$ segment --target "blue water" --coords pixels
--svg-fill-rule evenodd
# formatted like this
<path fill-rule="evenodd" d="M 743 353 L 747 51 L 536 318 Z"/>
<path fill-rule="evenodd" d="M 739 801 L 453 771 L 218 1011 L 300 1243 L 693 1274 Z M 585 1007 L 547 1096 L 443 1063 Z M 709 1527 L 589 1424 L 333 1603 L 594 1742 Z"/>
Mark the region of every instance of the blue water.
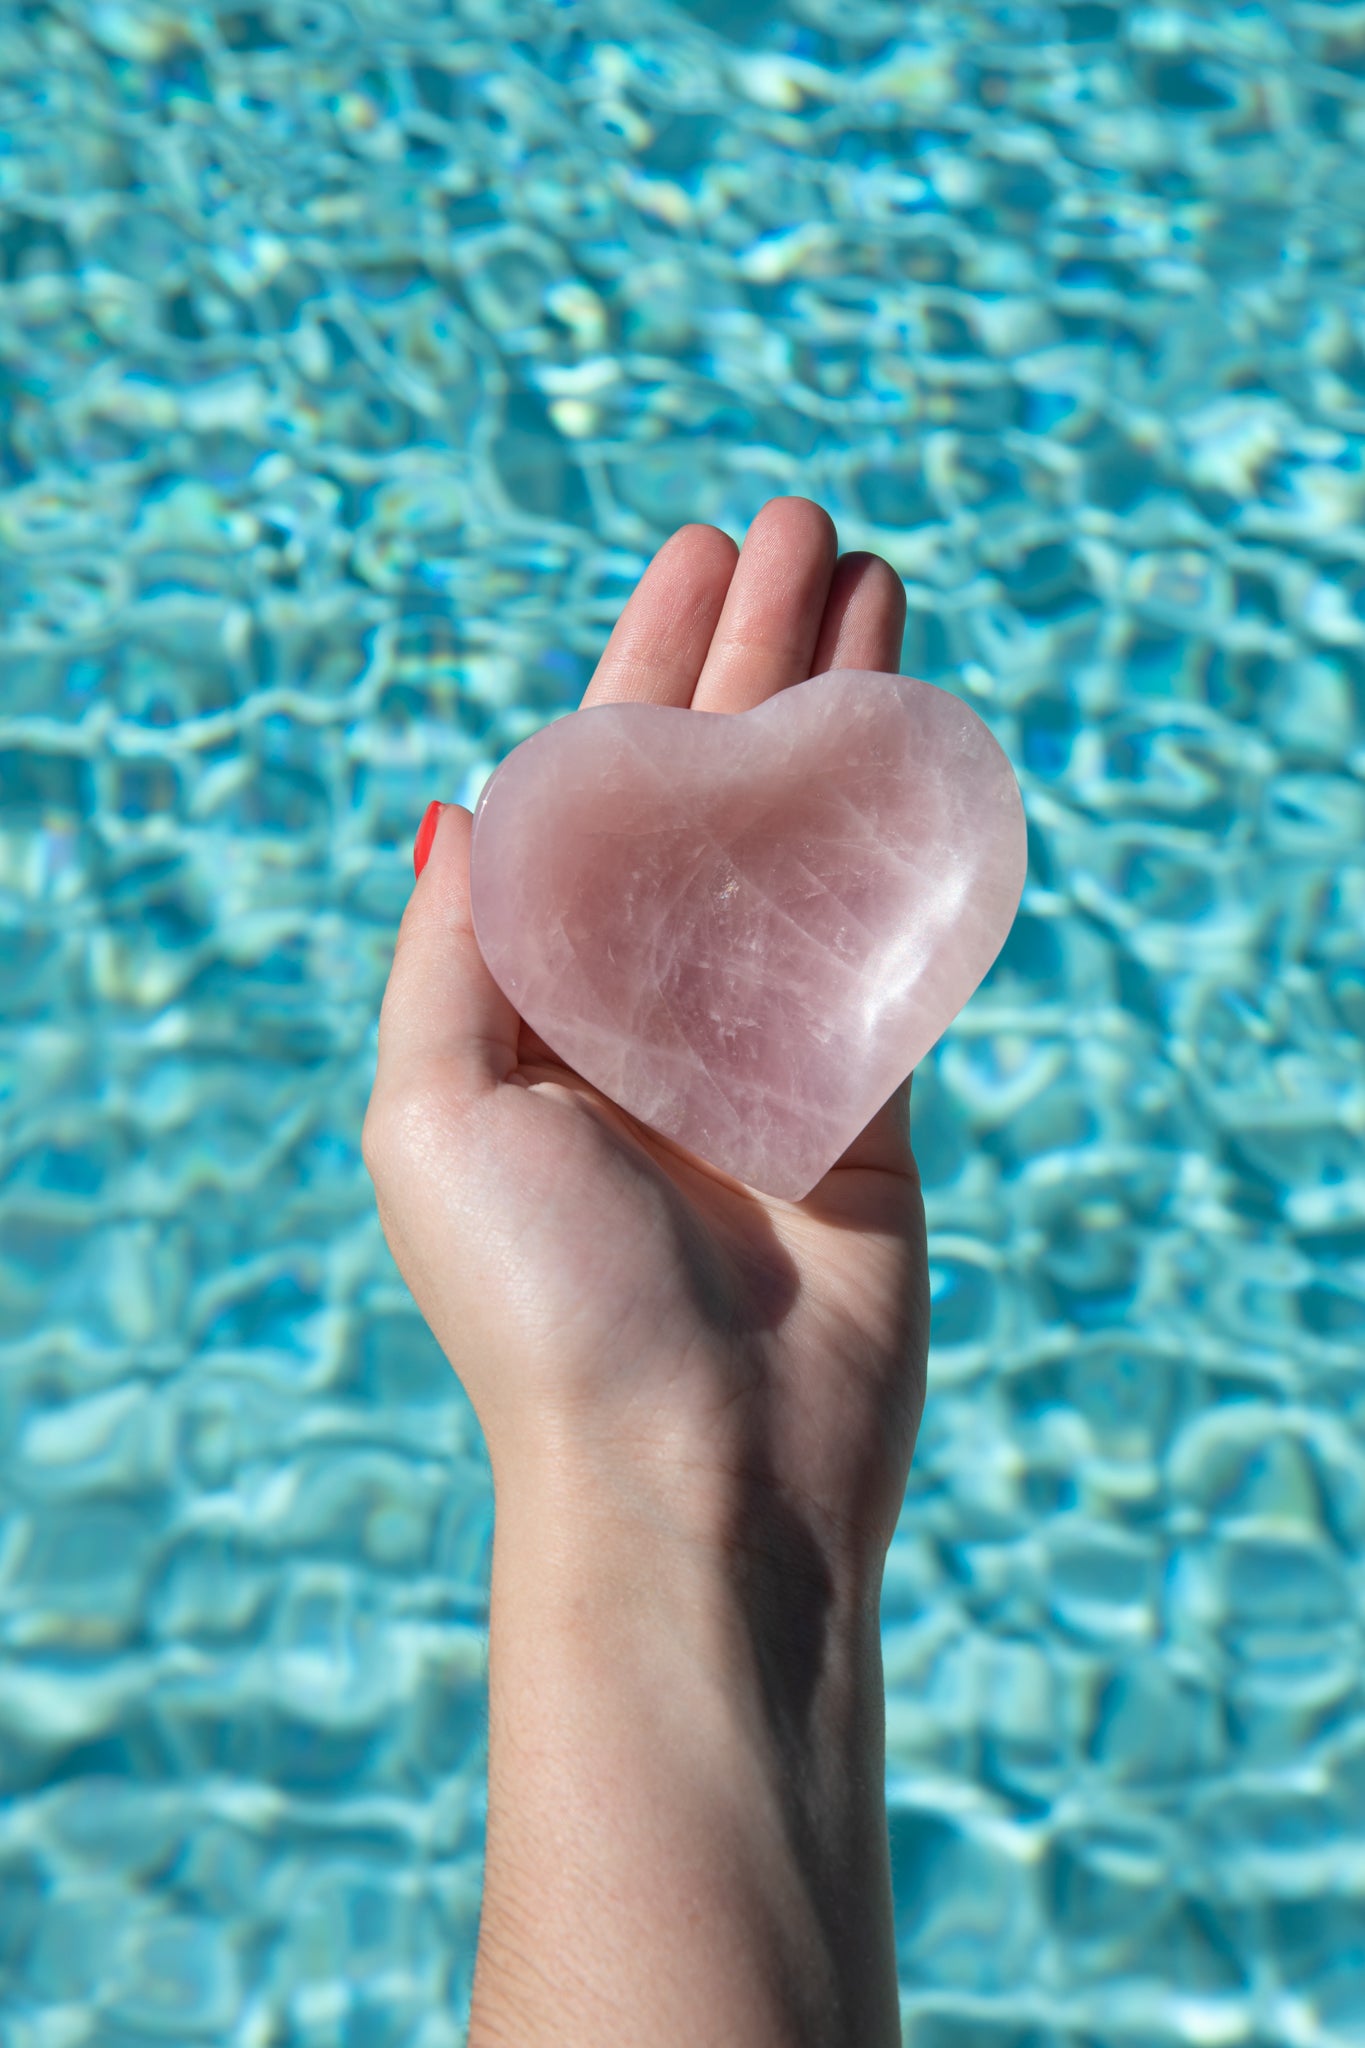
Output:
<path fill-rule="evenodd" d="M 768 496 L 808 494 L 905 577 L 906 669 L 962 692 L 1018 764 L 1032 827 L 1031 875 L 1017 927 L 992 977 L 915 1080 L 937 1293 L 929 1407 L 885 1590 L 889 1792 L 903 2004 L 914 2048 L 1309 2048 L 1365 2041 L 1365 55 L 1365 15 L 1352 4 L 1154 6 L 622 0 L 284 0 L 227 6 L 0 0 L 0 1340 L 0 2035 L 7 2048 L 447 2048 L 463 2038 L 481 1879 L 490 1482 L 477 1424 L 389 1261 L 358 1152 L 383 982 L 425 801 L 473 801 L 499 758 L 580 696 L 618 609 L 656 544 L 686 519 L 742 531 Z"/>

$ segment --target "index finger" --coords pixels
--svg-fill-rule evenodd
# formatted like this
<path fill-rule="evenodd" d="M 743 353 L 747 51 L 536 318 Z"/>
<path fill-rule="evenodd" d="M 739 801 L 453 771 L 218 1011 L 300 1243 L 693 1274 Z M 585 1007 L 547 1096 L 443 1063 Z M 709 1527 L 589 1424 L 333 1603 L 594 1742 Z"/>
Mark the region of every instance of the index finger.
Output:
<path fill-rule="evenodd" d="M 607 702 L 638 702 L 685 708 L 689 705 L 722 612 L 739 552 L 734 542 L 716 527 L 693 523 L 678 530 L 656 553 L 617 621 L 579 708 Z"/>

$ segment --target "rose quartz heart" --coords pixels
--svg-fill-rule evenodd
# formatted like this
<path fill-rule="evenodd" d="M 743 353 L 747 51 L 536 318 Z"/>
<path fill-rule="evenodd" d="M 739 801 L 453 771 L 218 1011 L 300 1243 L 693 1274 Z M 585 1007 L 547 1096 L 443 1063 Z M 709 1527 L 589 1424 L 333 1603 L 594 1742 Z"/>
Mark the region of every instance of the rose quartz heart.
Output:
<path fill-rule="evenodd" d="M 494 979 L 528 1024 L 575 1071 L 633 1117 L 756 1190 L 796 1202 L 811 1190 L 948 1026 L 996 957 L 1017 911 L 1027 862 L 1024 811 L 1010 763 L 982 721 L 950 693 L 904 676 L 840 669 L 785 689 L 744 714 L 720 714 L 630 703 L 595 705 L 556 720 L 518 745 L 487 781 L 474 812 L 470 887 L 474 934 Z"/>

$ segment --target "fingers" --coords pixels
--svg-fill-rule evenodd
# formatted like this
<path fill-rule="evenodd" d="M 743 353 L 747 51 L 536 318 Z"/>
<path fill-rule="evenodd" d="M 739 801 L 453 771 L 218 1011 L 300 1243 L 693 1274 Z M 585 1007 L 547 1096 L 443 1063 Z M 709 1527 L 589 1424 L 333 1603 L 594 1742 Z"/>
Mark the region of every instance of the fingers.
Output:
<path fill-rule="evenodd" d="M 834 523 L 820 507 L 802 498 L 779 498 L 766 503 L 749 528 L 692 700 L 692 709 L 733 713 L 748 710 L 783 688 L 809 677 L 838 550 Z"/>
<path fill-rule="evenodd" d="M 906 609 L 903 586 L 888 563 L 862 551 L 838 558 L 834 525 L 820 506 L 802 498 L 780 498 L 765 504 L 748 531 L 742 551 L 719 529 L 698 523 L 683 527 L 658 550 L 618 620 L 582 703 L 641 702 L 731 712 L 750 708 L 784 687 L 835 667 L 898 670 Z"/>
<path fill-rule="evenodd" d="M 679 530 L 657 551 L 618 620 L 579 708 L 603 702 L 641 702 L 687 708 L 722 613 L 739 551 L 732 539 L 714 527 L 694 523 Z"/>
<path fill-rule="evenodd" d="M 895 674 L 899 672 L 907 608 L 905 592 L 901 579 L 883 558 L 863 551 L 843 555 L 836 565 L 810 669 L 813 676 L 837 669 L 862 669 Z"/>
<path fill-rule="evenodd" d="M 407 905 L 381 1010 L 377 1068 L 372 1110 L 438 1078 L 444 1099 L 456 1108 L 507 1079 L 517 1066 L 520 1017 L 490 975 L 478 947 L 470 915 L 468 867 L 473 814 L 456 804 L 441 809 L 429 857 Z"/>
<path fill-rule="evenodd" d="M 832 667 L 898 668 L 905 615 L 904 592 L 892 569 L 878 557 L 858 552 L 836 561 L 834 527 L 826 514 L 809 500 L 772 500 L 755 519 L 741 553 L 723 533 L 704 525 L 685 526 L 658 551 L 618 622 L 583 702 L 638 701 L 720 710 L 743 710 L 790 684 Z M 402 921 L 382 1010 L 372 1111 L 437 1077 L 443 1102 L 454 1108 L 502 1084 L 516 1072 L 529 1032 L 486 968 L 474 933 L 468 893 L 472 814 L 458 805 L 443 805 L 428 858 Z M 906 1157 L 908 1082 L 874 1119 L 840 1164 L 896 1166 Z"/>
<path fill-rule="evenodd" d="M 770 500 L 754 519 L 740 551 L 719 529 L 693 524 L 678 531 L 655 555 L 618 621 L 582 704 L 635 701 L 736 713 L 750 708 L 790 685 L 837 667 L 898 672 L 906 613 L 904 586 L 886 561 L 865 551 L 838 557 L 834 524 L 820 507 L 800 497 Z M 843 1155 L 839 1167 L 879 1169 L 901 1175 L 914 1172 L 909 1137 L 910 1082 L 907 1078 Z M 483 1059 L 508 1062 L 493 1078 L 502 1078 L 516 1063 L 515 1023 L 499 1039 L 484 1042 Z"/>

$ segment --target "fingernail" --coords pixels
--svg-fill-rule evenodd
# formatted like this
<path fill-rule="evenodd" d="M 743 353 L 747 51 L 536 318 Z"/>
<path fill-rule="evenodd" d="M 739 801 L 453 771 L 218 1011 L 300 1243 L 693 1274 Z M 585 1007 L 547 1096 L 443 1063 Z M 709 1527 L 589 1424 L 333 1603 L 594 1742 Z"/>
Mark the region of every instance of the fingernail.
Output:
<path fill-rule="evenodd" d="M 429 856 L 437 827 L 442 806 L 439 800 L 433 800 L 426 808 L 415 839 L 413 856 L 415 877 L 420 877 Z"/>

